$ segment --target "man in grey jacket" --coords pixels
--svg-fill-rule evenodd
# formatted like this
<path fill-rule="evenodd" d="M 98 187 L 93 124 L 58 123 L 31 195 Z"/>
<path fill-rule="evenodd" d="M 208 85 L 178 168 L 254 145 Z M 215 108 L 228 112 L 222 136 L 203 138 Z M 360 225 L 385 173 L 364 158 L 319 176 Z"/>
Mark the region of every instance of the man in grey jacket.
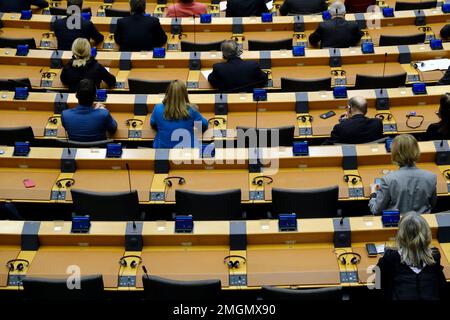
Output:
<path fill-rule="evenodd" d="M 381 184 L 371 184 L 371 198 L 369 202 L 369 208 L 373 214 L 381 214 L 383 210 L 398 210 L 402 213 L 413 211 L 420 213 L 429 213 L 435 205 L 437 200 L 436 190 L 437 178 L 435 174 L 425 170 L 418 169 L 415 164 L 420 155 L 419 147 L 416 139 L 412 135 L 406 134 L 398 136 L 392 141 L 391 152 L 392 161 L 399 166 L 399 170 L 390 173 L 381 178 Z"/>

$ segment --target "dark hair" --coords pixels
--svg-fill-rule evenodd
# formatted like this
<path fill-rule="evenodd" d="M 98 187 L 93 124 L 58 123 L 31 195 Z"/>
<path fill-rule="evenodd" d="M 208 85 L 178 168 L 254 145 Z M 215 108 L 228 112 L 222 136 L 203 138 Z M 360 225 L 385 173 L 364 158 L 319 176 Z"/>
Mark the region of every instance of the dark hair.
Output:
<path fill-rule="evenodd" d="M 450 94 L 446 93 L 441 96 L 440 102 L 439 115 L 441 120 L 439 123 L 439 127 L 438 131 L 443 135 L 447 136 L 450 132 Z"/>
<path fill-rule="evenodd" d="M 144 0 L 130 0 L 130 5 L 131 13 L 135 14 L 138 13 L 144 13 L 146 8 L 146 1 Z"/>
<path fill-rule="evenodd" d="M 92 106 L 95 100 L 96 96 L 96 86 L 94 82 L 92 80 L 88 79 L 84 79 L 80 81 L 76 95 L 77 98 L 80 105 L 87 106 Z"/>
<path fill-rule="evenodd" d="M 67 7 L 73 6 L 77 6 L 81 9 L 83 5 L 83 0 L 67 0 Z"/>

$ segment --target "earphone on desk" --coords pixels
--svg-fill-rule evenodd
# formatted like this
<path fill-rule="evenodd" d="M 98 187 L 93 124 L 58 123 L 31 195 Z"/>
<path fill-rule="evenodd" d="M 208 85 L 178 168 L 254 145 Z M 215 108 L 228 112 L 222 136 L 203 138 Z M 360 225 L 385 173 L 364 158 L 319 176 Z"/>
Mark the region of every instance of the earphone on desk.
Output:
<path fill-rule="evenodd" d="M 238 269 L 240 265 L 240 261 L 238 260 L 232 260 L 233 258 L 236 259 L 242 259 L 243 264 L 247 263 L 246 262 L 246 258 L 240 255 L 229 255 L 224 258 L 224 263 L 227 265 L 229 269 Z"/>
<path fill-rule="evenodd" d="M 171 179 L 178 179 L 178 184 L 181 185 L 185 184 L 186 181 L 185 180 L 183 177 L 175 176 L 171 176 L 173 177 L 168 177 L 163 180 L 166 186 L 171 187 L 173 186 Z"/>
<path fill-rule="evenodd" d="M 63 182 L 65 181 L 64 187 L 68 188 L 74 185 L 75 184 L 75 180 L 71 178 L 64 178 L 56 181 L 56 183 L 55 183 L 58 188 L 62 188 L 63 186 Z"/>
<path fill-rule="evenodd" d="M 131 262 L 130 265 L 131 268 L 134 269 L 140 264 L 142 263 L 142 259 L 140 256 L 134 255 L 127 255 L 120 258 L 119 263 L 122 267 L 127 267 L 128 265 L 127 261 L 125 260 L 128 258 L 135 258 Z M 136 261 L 135 259 L 136 259 L 138 260 Z"/>
<path fill-rule="evenodd" d="M 24 263 L 25 263 L 27 268 L 28 268 L 30 264 L 28 260 L 22 259 L 12 259 L 7 262 L 6 265 L 9 271 L 10 272 L 17 271 L 21 271 L 25 268 Z M 21 262 L 15 268 L 14 264 L 15 262 Z"/>

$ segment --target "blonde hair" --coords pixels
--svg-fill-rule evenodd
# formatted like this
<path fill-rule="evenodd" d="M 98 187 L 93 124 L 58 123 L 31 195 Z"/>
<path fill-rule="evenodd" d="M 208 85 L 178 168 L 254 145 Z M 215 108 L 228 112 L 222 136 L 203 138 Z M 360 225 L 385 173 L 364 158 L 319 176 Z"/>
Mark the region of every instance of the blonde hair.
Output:
<path fill-rule="evenodd" d="M 167 89 L 166 94 L 162 102 L 165 106 L 164 117 L 168 120 L 176 120 L 185 119 L 189 117 L 189 113 L 190 103 L 185 83 L 182 81 L 176 80 L 171 82 Z"/>
<path fill-rule="evenodd" d="M 398 136 L 393 140 L 391 148 L 391 158 L 393 162 L 401 167 L 406 166 L 410 167 L 414 166 L 416 161 L 420 158 L 420 151 L 417 140 L 413 136 L 409 134 L 403 134 Z"/>
<path fill-rule="evenodd" d="M 414 212 L 411 212 L 404 215 L 400 222 L 398 232 L 396 237 L 396 241 L 401 258 L 401 262 L 414 267 L 422 268 L 424 263 L 427 265 L 432 265 L 436 263 L 433 257 L 430 246 L 432 238 L 431 230 L 424 218 L 421 215 Z"/>
<path fill-rule="evenodd" d="M 88 40 L 84 38 L 78 38 L 73 42 L 72 47 L 72 51 L 73 57 L 72 66 L 75 67 L 82 67 L 86 66 L 86 65 L 89 60 L 91 56 L 91 46 Z"/>

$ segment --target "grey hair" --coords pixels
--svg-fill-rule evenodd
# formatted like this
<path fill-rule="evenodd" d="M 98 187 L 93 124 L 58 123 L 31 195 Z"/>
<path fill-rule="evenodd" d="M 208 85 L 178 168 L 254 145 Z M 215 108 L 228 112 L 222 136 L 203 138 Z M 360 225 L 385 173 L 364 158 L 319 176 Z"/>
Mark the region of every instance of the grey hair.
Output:
<path fill-rule="evenodd" d="M 357 96 L 350 98 L 348 104 L 352 109 L 355 109 L 365 115 L 367 112 L 368 107 L 367 102 L 367 101 L 364 97 L 360 96 Z"/>
<path fill-rule="evenodd" d="M 329 11 L 331 16 L 333 17 L 338 16 L 345 16 L 346 12 L 345 4 L 339 1 L 335 1 L 328 7 L 328 11 Z"/>
<path fill-rule="evenodd" d="M 227 40 L 221 43 L 221 49 L 224 59 L 229 59 L 235 57 L 239 57 L 242 53 L 242 51 L 240 47 L 236 41 L 232 40 Z"/>

